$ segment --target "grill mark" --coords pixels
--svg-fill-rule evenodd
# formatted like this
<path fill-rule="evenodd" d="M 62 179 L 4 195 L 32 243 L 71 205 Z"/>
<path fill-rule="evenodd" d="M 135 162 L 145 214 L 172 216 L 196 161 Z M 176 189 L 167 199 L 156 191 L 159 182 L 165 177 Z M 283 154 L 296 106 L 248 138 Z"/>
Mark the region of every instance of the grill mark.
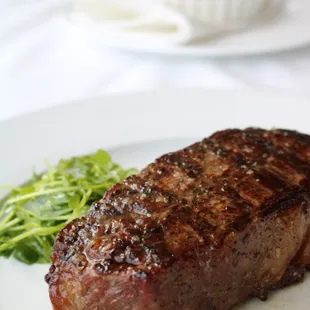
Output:
<path fill-rule="evenodd" d="M 225 164 L 229 165 L 230 169 L 225 172 L 221 177 L 214 179 L 210 178 L 211 183 L 208 190 L 214 194 L 223 195 L 223 197 L 228 197 L 235 201 L 236 206 L 242 207 L 244 211 L 251 207 L 255 207 L 254 206 L 251 201 L 244 199 L 236 189 L 228 183 L 234 184 L 236 181 L 233 176 L 229 178 L 229 174 L 234 167 L 238 168 L 243 165 L 245 161 L 243 157 L 239 155 L 235 156 L 233 153 L 228 151 L 219 144 L 215 142 L 205 139 L 203 141 L 204 149 L 213 152 L 217 157 L 220 160 Z"/>
<path fill-rule="evenodd" d="M 286 172 L 289 168 L 292 173 L 296 174 L 295 177 L 300 173 L 300 168 L 298 171 L 295 167 L 296 165 L 291 166 L 286 164 L 286 168 L 284 163 L 286 163 L 283 150 L 276 147 L 268 140 L 264 132 L 257 130 L 255 131 L 251 130 L 243 132 L 235 130 L 233 140 L 236 141 L 233 146 L 234 148 L 234 152 L 247 159 L 250 166 L 258 166 L 258 168 L 254 169 L 254 177 L 259 178 L 265 183 L 266 187 L 273 190 L 273 185 L 275 190 L 284 186 L 285 189 L 295 185 L 293 181 Z M 223 143 L 227 146 L 227 136 Z M 274 158 L 274 162 L 269 162 L 270 158 Z M 263 173 L 258 172 L 260 169 Z M 301 176 L 304 176 L 303 172 Z"/>
<path fill-rule="evenodd" d="M 254 172 L 255 178 L 259 180 L 260 184 L 264 186 L 264 187 L 276 192 L 283 191 L 287 189 L 291 188 L 290 184 L 287 182 L 277 174 L 274 173 L 265 168 L 263 168 L 259 170 L 261 171 L 256 171 Z"/>
<path fill-rule="evenodd" d="M 291 130 L 278 129 L 271 131 L 272 132 L 270 133 L 279 138 L 279 137 L 283 139 L 288 139 L 294 140 L 294 142 L 299 144 L 303 144 L 303 146 L 309 148 L 310 142 L 310 136 L 296 131 Z"/>
<path fill-rule="evenodd" d="M 282 193 L 280 196 L 269 199 L 266 203 L 261 206 L 260 211 L 260 217 L 265 217 L 276 212 L 278 212 L 286 208 L 291 208 L 294 204 L 299 203 L 306 200 L 305 199 L 305 193 L 302 189 L 298 191 L 293 191 Z"/>
<path fill-rule="evenodd" d="M 289 169 L 295 170 L 295 174 L 300 176 L 300 181 L 299 186 L 306 186 L 310 187 L 309 177 L 310 175 L 309 164 L 295 155 L 301 152 L 297 152 L 293 153 L 288 147 L 283 147 L 283 143 L 280 143 L 277 138 L 281 135 L 287 133 L 292 134 L 296 134 L 296 132 L 290 131 L 279 130 L 275 131 L 268 132 L 268 138 L 270 138 L 273 148 L 268 149 L 270 155 L 275 156 L 276 160 L 275 166 L 279 165 L 288 166 L 288 170 Z M 285 178 L 286 174 L 288 179 L 289 174 L 284 172 L 281 176 Z M 304 140 L 309 142 L 310 138 L 304 139 Z M 281 136 L 282 140 L 286 137 Z M 259 131 L 263 133 L 262 129 Z M 304 137 L 306 135 L 300 135 Z M 296 140 L 296 135 L 295 138 Z"/>
<path fill-rule="evenodd" d="M 182 150 L 184 151 L 179 151 L 175 153 L 171 153 L 164 155 L 157 160 L 158 164 L 163 162 L 169 165 L 175 166 L 179 168 L 186 173 L 187 176 L 191 178 L 199 178 L 203 173 L 203 169 L 199 162 L 188 156 L 188 150 Z"/>
<path fill-rule="evenodd" d="M 213 152 L 222 163 L 227 165 L 230 167 L 221 177 L 214 179 L 211 178 L 211 184 L 208 189 L 215 194 L 222 195 L 226 197 L 231 197 L 240 208 L 241 204 L 245 210 L 244 206 L 255 209 L 255 205 L 252 200 L 246 198 L 240 194 L 240 188 L 237 186 L 228 186 L 228 184 L 238 184 L 238 180 L 240 180 L 244 177 L 240 173 L 239 169 L 247 162 L 245 158 L 240 154 L 236 154 L 231 151 L 226 149 L 220 144 L 216 142 L 205 139 L 203 143 L 205 150 Z M 237 171 L 237 174 L 234 173 Z"/>
<path fill-rule="evenodd" d="M 280 144 L 275 137 L 280 135 L 275 132 L 271 131 L 272 132 L 267 132 L 262 130 L 252 129 L 246 129 L 253 134 L 254 136 L 262 141 L 261 145 L 265 145 L 265 149 L 259 154 L 267 158 L 267 154 L 268 155 L 275 158 L 275 162 L 281 165 L 288 165 L 290 169 L 295 170 L 295 173 L 306 175 L 308 172 L 305 166 L 308 166 L 307 162 L 296 157 L 296 153 L 292 153 L 289 149 L 283 148 L 283 144 Z M 255 146 L 255 140 L 249 139 L 249 135 L 246 135 L 244 141 L 244 145 Z M 265 140 L 266 142 L 268 137 L 270 144 L 264 143 Z M 287 131 L 283 131 L 284 134 Z M 246 156 L 247 154 L 242 153 Z M 241 153 L 243 151 L 240 149 Z M 259 161 L 259 158 L 256 159 Z"/>
<path fill-rule="evenodd" d="M 250 162 L 245 159 L 241 154 L 237 154 L 230 151 L 225 150 L 226 157 L 225 155 L 226 164 L 231 168 L 225 172 L 222 177 L 222 182 L 227 184 L 231 184 L 231 188 L 235 194 L 235 199 L 238 195 L 238 199 L 245 203 L 254 209 L 255 211 L 256 205 L 253 200 L 241 193 L 245 190 L 252 196 L 255 197 L 255 194 L 251 193 L 251 188 L 247 186 L 252 180 L 252 184 L 257 178 L 253 177 L 255 174 L 253 166 L 257 163 L 255 162 Z M 256 189 L 260 188 L 260 192 L 262 192 L 262 184 L 255 184 Z M 273 192 L 266 188 L 265 190 L 267 194 L 271 195 Z M 247 174 L 248 171 L 251 171 L 253 175 L 248 175 Z M 247 166 L 244 165 L 247 164 Z"/>
<path fill-rule="evenodd" d="M 234 158 L 236 164 L 241 166 L 246 164 L 250 169 L 252 176 L 261 185 L 272 193 L 274 194 L 280 191 L 296 188 L 296 184 L 292 184 L 292 180 L 289 179 L 289 174 L 286 178 L 284 170 L 277 171 L 278 168 L 273 167 L 267 161 L 267 157 L 274 156 L 276 163 L 278 163 L 284 160 L 283 150 L 276 147 L 264 137 L 264 131 L 251 131 L 251 130 L 243 132 L 238 130 L 233 130 L 228 133 L 221 133 L 213 135 L 213 141 L 216 143 L 221 143 L 221 145 L 227 148 L 227 144 L 231 143 L 226 140 L 233 140 L 234 142 L 233 147 L 229 150 L 235 154 L 236 154 Z M 242 198 L 251 205 L 255 204 L 255 193 L 249 189 L 244 192 L 239 184 L 236 188 Z M 296 169 L 295 168 L 295 164 L 291 169 L 297 174 L 301 171 Z M 268 156 L 257 157 L 264 154 Z M 259 199 L 257 205 L 259 207 Z M 231 137 L 232 134 L 235 137 Z"/>
<path fill-rule="evenodd" d="M 224 234 L 227 235 L 234 229 L 238 230 L 243 228 L 245 224 L 249 222 L 251 217 L 249 209 L 253 205 L 250 200 L 245 200 L 235 189 L 226 185 L 228 184 L 226 179 L 218 178 L 217 179 L 209 178 L 210 183 L 207 187 L 203 186 L 203 193 L 209 192 L 203 199 L 207 201 L 213 195 L 220 195 L 225 198 L 229 197 L 234 202 L 232 206 L 227 206 L 223 217 L 228 220 L 230 217 L 231 224 L 229 224 L 230 229 Z M 233 159 L 231 153 L 227 151 L 218 144 L 208 140 L 204 140 L 201 147 L 201 144 L 196 144 L 184 150 L 184 152 L 190 152 L 191 149 L 194 149 L 195 157 L 197 166 L 202 167 L 204 164 L 204 156 L 207 152 L 211 152 L 220 160 L 224 160 L 224 163 Z M 163 160 L 165 162 L 169 164 L 176 164 L 178 160 L 182 160 L 183 156 L 178 157 L 179 151 L 172 156 L 170 155 L 161 157 L 159 161 Z M 240 166 L 245 162 L 239 156 L 235 161 Z M 202 201 L 199 198 L 194 200 L 190 203 L 198 204 L 202 205 Z M 186 166 L 177 164 L 178 168 L 183 168 Z M 193 188 L 197 190 L 197 181 L 196 181 Z M 193 196 L 198 193 L 193 192 Z M 209 212 L 210 209 L 206 208 Z"/>
<path fill-rule="evenodd" d="M 309 145 L 310 141 L 309 136 L 299 133 L 295 131 L 285 130 L 278 129 L 270 131 L 263 130 L 261 129 L 249 128 L 245 131 L 251 132 L 254 136 L 259 134 L 270 141 L 272 145 L 276 148 L 280 150 L 280 154 L 286 153 L 285 155 L 291 156 L 296 159 L 304 162 L 308 162 L 310 158 L 310 152 Z M 306 158 L 300 155 L 306 155 Z M 283 159 L 286 160 L 286 157 Z"/>
<path fill-rule="evenodd" d="M 286 147 L 285 147 L 281 144 L 279 144 L 275 138 L 276 137 L 271 137 L 272 140 L 271 140 L 275 147 L 279 149 L 286 156 L 282 155 L 279 155 L 279 159 L 280 158 L 285 161 L 298 172 L 303 174 L 307 176 L 309 176 L 309 171 L 307 168 L 308 164 L 305 160 L 301 158 L 296 156 L 299 152 L 292 153 L 290 149 Z"/>
<path fill-rule="evenodd" d="M 242 154 L 235 153 L 230 150 L 225 149 L 222 144 L 217 142 L 206 139 L 202 142 L 206 147 L 217 155 L 219 159 L 223 160 L 223 163 L 229 165 L 230 169 L 225 172 L 223 176 L 213 181 L 214 189 L 213 187 L 213 192 L 217 194 L 221 194 L 226 197 L 231 197 L 232 200 L 235 200 L 235 205 L 241 209 L 245 212 L 244 216 L 240 216 L 240 221 L 234 226 L 242 228 L 241 222 L 249 221 L 249 217 L 247 213 L 247 208 L 252 209 L 253 215 L 255 215 L 260 211 L 256 209 L 256 205 L 253 200 L 248 198 L 241 194 L 242 187 L 238 181 L 243 179 L 245 177 L 240 174 L 240 168 L 246 164 L 252 168 L 252 166 L 256 165 L 256 162 L 246 160 L 246 158 L 242 156 Z M 269 195 L 273 195 L 270 190 L 266 189 Z M 237 185 L 233 186 L 227 186 L 228 183 Z M 261 187 L 261 185 L 257 183 L 256 187 Z M 224 192 L 220 191 L 224 188 Z"/>

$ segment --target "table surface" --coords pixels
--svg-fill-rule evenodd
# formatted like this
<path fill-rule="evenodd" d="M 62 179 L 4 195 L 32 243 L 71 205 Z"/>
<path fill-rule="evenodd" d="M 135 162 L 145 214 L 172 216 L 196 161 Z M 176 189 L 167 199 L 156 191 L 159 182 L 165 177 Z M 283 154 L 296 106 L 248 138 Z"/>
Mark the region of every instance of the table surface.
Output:
<path fill-rule="evenodd" d="M 159 57 L 148 55 L 138 55 L 100 49 L 80 37 L 78 32 L 73 30 L 67 20 L 67 12 L 63 7 L 64 0 L 27 0 L 1 0 L 0 5 L 0 120 L 26 112 L 74 100 L 98 97 L 110 93 L 174 87 L 202 87 L 212 89 L 238 89 L 247 88 L 276 89 L 281 91 L 310 97 L 310 47 L 283 53 L 262 56 L 213 59 Z"/>

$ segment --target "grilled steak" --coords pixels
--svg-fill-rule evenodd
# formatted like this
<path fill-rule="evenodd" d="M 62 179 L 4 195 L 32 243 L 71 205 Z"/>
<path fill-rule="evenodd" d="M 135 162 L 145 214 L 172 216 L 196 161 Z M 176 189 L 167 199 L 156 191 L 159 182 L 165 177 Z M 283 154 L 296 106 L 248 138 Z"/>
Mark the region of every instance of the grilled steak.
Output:
<path fill-rule="evenodd" d="M 112 187 L 101 200 L 93 204 L 86 217 L 75 220 L 60 232 L 55 243 L 52 264 L 46 279 L 49 285 L 50 296 L 54 309 L 151 310 L 194 310 L 229 309 L 251 296 L 266 300 L 269 290 L 282 287 L 302 280 L 306 269 L 310 266 L 310 136 L 287 130 L 265 130 L 249 128 L 245 130 L 228 130 L 219 132 L 182 150 L 162 156 L 139 173 Z"/>

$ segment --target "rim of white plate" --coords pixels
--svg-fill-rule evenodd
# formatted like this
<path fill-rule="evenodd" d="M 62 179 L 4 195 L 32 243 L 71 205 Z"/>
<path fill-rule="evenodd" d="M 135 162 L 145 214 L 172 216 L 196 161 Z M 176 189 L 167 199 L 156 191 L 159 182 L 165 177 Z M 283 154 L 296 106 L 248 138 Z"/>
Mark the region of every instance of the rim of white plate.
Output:
<path fill-rule="evenodd" d="M 74 112 L 79 111 L 80 114 L 98 116 L 89 109 L 90 105 L 102 109 L 111 109 L 119 113 L 116 117 L 123 117 L 124 119 L 133 112 L 139 112 L 136 115 L 141 122 L 141 115 L 148 116 L 149 111 L 151 117 L 162 115 L 166 120 L 168 115 L 173 112 L 182 117 L 197 117 L 201 122 L 201 112 L 196 110 L 200 107 L 203 111 L 212 108 L 212 113 L 219 114 L 218 105 L 237 111 L 241 108 L 247 109 L 242 112 L 253 114 L 258 110 L 262 111 L 267 117 L 273 111 L 279 114 L 275 115 L 275 119 L 286 111 L 294 107 L 293 111 L 297 113 L 296 107 L 304 107 L 308 106 L 310 99 L 300 95 L 263 88 L 253 89 L 225 90 L 211 90 L 203 88 L 171 88 L 169 89 L 159 89 L 108 94 L 103 96 L 69 101 L 23 113 L 0 121 L 0 129 L 4 126 L 11 126 L 22 121 L 28 121 L 28 124 L 33 118 L 42 119 L 43 116 L 51 121 L 53 114 L 66 117 Z M 193 136 L 197 136 L 195 129 L 187 128 L 184 135 L 177 134 L 177 137 Z M 148 105 L 156 103 L 158 105 L 156 110 L 147 111 Z M 105 118 L 101 121 L 108 122 L 109 125 L 113 123 L 113 116 L 111 122 L 111 118 Z M 144 141 L 140 139 L 133 139 L 133 143 Z M 213 102 L 201 102 L 206 99 L 212 99 Z M 157 139 L 167 138 L 165 136 L 157 135 Z M 149 125 L 153 123 L 147 120 L 143 123 Z M 298 117 L 304 118 L 302 110 Z M 126 108 L 125 112 L 120 110 L 119 107 Z M 272 100 L 275 106 L 269 106 Z M 245 120 L 243 124 L 251 125 Z M 233 125 L 235 122 L 229 122 L 228 125 Z M 112 143 L 111 147 L 118 145 Z M 159 119 L 159 124 L 164 125 Z M 215 100 L 217 106 L 213 105 Z M 189 103 L 191 109 L 187 108 Z M 279 108 L 278 112 L 274 107 Z M 74 122 L 74 118 L 69 121 Z M 160 134 L 164 133 L 161 129 Z M 139 109 L 137 111 L 131 108 Z M 264 120 L 262 120 L 262 125 L 264 124 Z"/>

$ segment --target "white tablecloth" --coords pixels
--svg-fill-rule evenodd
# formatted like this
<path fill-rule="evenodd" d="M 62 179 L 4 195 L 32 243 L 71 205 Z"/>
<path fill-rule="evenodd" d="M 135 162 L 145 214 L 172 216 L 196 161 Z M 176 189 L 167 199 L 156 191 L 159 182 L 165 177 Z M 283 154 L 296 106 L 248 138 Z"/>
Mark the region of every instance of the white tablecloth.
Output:
<path fill-rule="evenodd" d="M 310 96 L 310 48 L 306 48 L 284 53 L 263 56 L 213 59 L 204 59 L 161 57 L 146 55 L 136 55 L 101 49 L 82 39 L 77 32 L 72 30 L 67 20 L 67 12 L 64 8 L 64 0 L 1 0 L 0 5 L 0 120 L 26 112 L 64 102 L 91 97 L 99 97 L 107 93 L 116 92 L 134 91 L 166 87 L 196 87 L 233 89 L 249 87 L 267 87 Z"/>

